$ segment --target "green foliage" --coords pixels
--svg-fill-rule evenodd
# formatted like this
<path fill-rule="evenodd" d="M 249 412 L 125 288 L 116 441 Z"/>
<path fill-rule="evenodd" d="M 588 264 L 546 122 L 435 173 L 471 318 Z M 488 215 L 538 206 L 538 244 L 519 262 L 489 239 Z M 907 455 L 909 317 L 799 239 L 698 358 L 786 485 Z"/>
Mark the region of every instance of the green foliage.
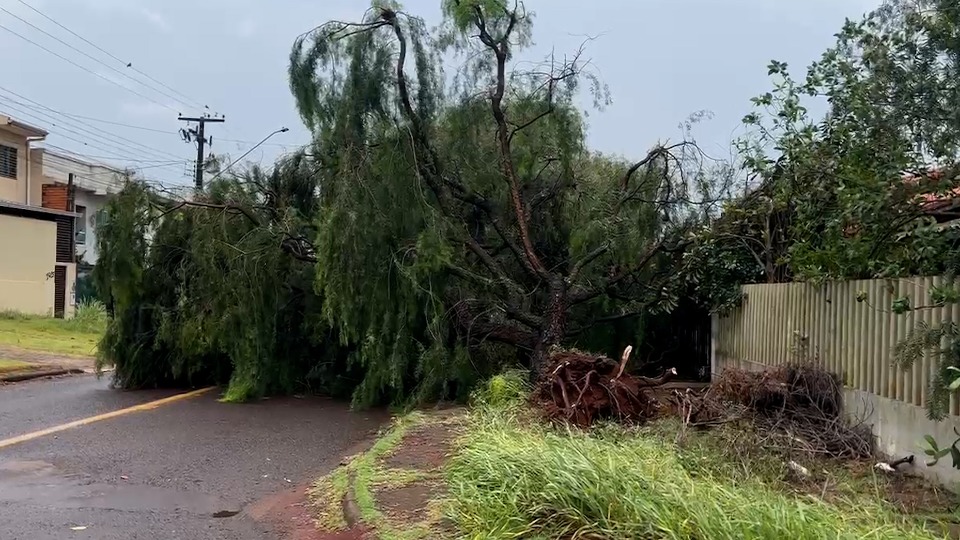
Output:
<path fill-rule="evenodd" d="M 64 321 L 64 326 L 71 329 L 81 332 L 94 333 L 103 333 L 108 323 L 108 316 L 106 307 L 101 301 L 94 299 L 86 299 L 77 303 L 73 317 Z"/>
<path fill-rule="evenodd" d="M 956 102 L 960 61 L 955 45 L 960 34 L 960 16 L 954 2 L 943 0 L 891 0 L 859 22 L 848 21 L 838 35 L 836 45 L 809 67 L 803 80 L 793 78 L 786 63 L 772 60 L 767 69 L 773 81 L 772 90 L 752 99 L 755 109 L 743 119 L 751 134 L 736 143 L 747 177 L 742 194 L 726 208 L 722 220 L 701 236 L 698 258 L 717 261 L 719 269 L 747 265 L 737 277 L 747 282 L 762 270 L 766 281 L 849 279 L 941 274 L 956 267 L 960 237 L 956 228 L 939 226 L 931 200 L 950 194 L 957 185 L 956 163 L 960 132 Z M 810 117 L 807 104 L 827 99 L 829 112 L 820 119 Z M 723 307 L 729 295 L 716 292 L 709 294 Z"/>
<path fill-rule="evenodd" d="M 793 497 L 746 476 L 734 484 L 701 468 L 698 475 L 688 471 L 672 446 L 656 438 L 614 429 L 598 430 L 594 433 L 560 432 L 528 422 L 516 414 L 494 409 L 475 411 L 459 450 L 448 466 L 448 483 L 453 501 L 450 517 L 465 537 L 490 539 L 591 537 L 604 538 L 819 539 L 823 538 L 930 539 L 938 536 L 895 515 L 888 507 L 875 503 L 840 508 L 813 498 Z"/>
<path fill-rule="evenodd" d="M 529 383 L 529 372 L 514 370 L 497 375 L 491 378 L 482 386 L 475 391 L 472 397 L 474 404 L 480 406 L 487 406 L 499 408 L 507 408 L 525 403 L 531 390 Z"/>
<path fill-rule="evenodd" d="M 675 257 L 661 252 L 702 216 L 696 203 L 711 191 L 709 178 L 692 167 L 699 155 L 680 144 L 671 149 L 657 148 L 627 176 L 631 163 L 586 149 L 583 117 L 575 104 L 583 83 L 602 102 L 606 92 L 577 57 L 563 64 L 548 61 L 529 72 L 514 70 L 513 55 L 529 42 L 532 18 L 520 5 L 486 0 L 471 2 L 443 2 L 445 23 L 432 34 L 417 17 L 378 4 L 358 23 L 330 22 L 297 39 L 291 52 L 290 84 L 301 115 L 313 134 L 323 187 L 317 241 L 317 290 L 324 297 L 323 314 L 345 343 L 357 344 L 348 361 L 366 373 L 355 397 L 361 401 L 416 393 L 458 391 L 493 375 L 510 362 L 477 351 L 491 342 L 508 344 L 536 361 L 550 345 L 588 333 L 599 318 L 674 309 L 683 280 L 675 270 Z M 441 68 L 445 51 L 463 59 L 463 66 L 449 82 Z"/>
<path fill-rule="evenodd" d="M 960 328 L 954 322 L 946 322 L 933 326 L 921 321 L 895 348 L 895 363 L 905 369 L 911 368 L 915 362 L 923 358 L 925 353 L 929 353 L 936 361 L 936 369 L 930 381 L 926 406 L 928 417 L 933 420 L 943 420 L 949 413 L 949 403 L 952 392 L 950 386 L 956 377 L 952 369 L 960 366 Z M 944 348 L 943 343 L 947 344 Z"/>
<path fill-rule="evenodd" d="M 125 387 L 229 383 L 226 400 L 243 400 L 267 394 L 322 389 L 335 394 L 349 393 L 353 385 L 351 370 L 345 369 L 336 333 L 318 316 L 321 300 L 312 290 L 313 266 L 298 259 L 309 258 L 308 245 L 301 240 L 314 235 L 316 181 L 300 155 L 279 163 L 270 174 L 254 168 L 242 177 L 223 178 L 210 186 L 197 205 L 166 201 L 143 184 L 132 182 L 109 204 L 98 228 L 100 262 L 95 271 L 102 296 L 114 315 L 102 342 L 98 366 L 113 365 L 115 381 Z"/>
<path fill-rule="evenodd" d="M 97 296 L 96 290 L 96 286 L 90 273 L 81 269 L 78 263 L 78 270 L 75 285 L 75 299 L 78 304 L 87 301 L 96 300 Z"/>

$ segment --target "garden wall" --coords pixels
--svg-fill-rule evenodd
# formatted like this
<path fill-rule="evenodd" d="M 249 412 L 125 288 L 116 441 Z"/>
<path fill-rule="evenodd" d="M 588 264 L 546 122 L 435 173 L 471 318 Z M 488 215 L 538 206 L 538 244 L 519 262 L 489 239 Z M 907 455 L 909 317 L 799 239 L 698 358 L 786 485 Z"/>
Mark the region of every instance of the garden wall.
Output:
<path fill-rule="evenodd" d="M 713 345 L 711 371 L 714 377 L 728 367 L 756 370 L 797 360 L 813 361 L 842 377 L 846 387 L 847 413 L 871 425 L 881 451 L 894 457 L 916 454 L 916 470 L 947 482 L 960 482 L 960 473 L 951 468 L 949 456 L 933 468 L 926 467 L 919 444 L 925 434 L 935 435 L 942 446 L 954 441 L 953 428 L 960 430 L 960 401 L 955 393 L 951 398 L 949 418 L 939 423 L 927 420 L 924 408 L 937 361 L 937 353 L 927 352 L 908 371 L 894 365 L 894 348 L 918 325 L 937 325 L 943 322 L 960 322 L 960 304 L 929 307 L 930 290 L 944 280 L 939 277 L 918 277 L 893 280 L 863 280 L 815 284 L 797 283 L 748 285 L 743 287 L 744 299 L 741 307 L 724 316 L 714 315 L 712 327 Z M 892 305 L 905 299 L 913 309 L 901 314 L 894 313 Z"/>

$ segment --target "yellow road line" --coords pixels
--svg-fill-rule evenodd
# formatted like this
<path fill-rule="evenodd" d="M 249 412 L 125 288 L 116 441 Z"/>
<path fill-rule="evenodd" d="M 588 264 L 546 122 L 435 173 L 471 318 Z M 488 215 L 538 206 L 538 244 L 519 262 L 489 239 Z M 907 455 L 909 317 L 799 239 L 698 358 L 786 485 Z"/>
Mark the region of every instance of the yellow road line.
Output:
<path fill-rule="evenodd" d="M 6 439 L 0 441 L 0 449 L 73 428 L 141 411 L 151 410 L 167 404 L 183 400 L 209 392 L 216 387 L 208 387 L 129 407 L 81 419 L 56 426 Z"/>

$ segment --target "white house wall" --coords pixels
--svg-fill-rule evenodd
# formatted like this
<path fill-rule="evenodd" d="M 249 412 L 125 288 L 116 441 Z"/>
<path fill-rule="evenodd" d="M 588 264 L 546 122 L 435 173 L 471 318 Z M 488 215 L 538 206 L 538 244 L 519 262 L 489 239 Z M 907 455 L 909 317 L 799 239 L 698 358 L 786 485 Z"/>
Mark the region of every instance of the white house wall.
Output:
<path fill-rule="evenodd" d="M 107 202 L 107 196 L 103 195 L 97 195 L 77 190 L 75 200 L 75 210 L 79 212 L 79 207 L 84 207 L 86 212 L 84 219 L 86 233 L 82 244 L 79 238 L 76 244 L 76 249 L 78 262 L 85 262 L 91 264 L 96 264 L 98 256 L 96 248 L 96 235 L 95 228 L 98 212 L 104 208 Z"/>
<path fill-rule="evenodd" d="M 97 258 L 95 225 L 98 212 L 104 208 L 110 195 L 117 193 L 122 188 L 124 180 L 124 172 L 116 169 L 85 162 L 81 160 L 51 152 L 43 149 L 43 183 L 67 184 L 70 172 L 74 174 L 75 196 L 75 206 L 86 208 L 84 223 L 86 233 L 83 239 L 78 238 L 76 245 L 78 260 L 91 264 L 96 264 Z"/>

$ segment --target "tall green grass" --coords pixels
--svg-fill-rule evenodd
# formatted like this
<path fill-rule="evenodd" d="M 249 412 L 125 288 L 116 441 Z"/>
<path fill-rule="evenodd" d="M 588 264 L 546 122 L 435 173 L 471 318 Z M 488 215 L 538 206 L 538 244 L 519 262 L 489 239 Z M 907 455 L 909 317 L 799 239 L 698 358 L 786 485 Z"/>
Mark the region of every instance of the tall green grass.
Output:
<path fill-rule="evenodd" d="M 841 509 L 812 498 L 795 497 L 777 492 L 759 482 L 746 481 L 734 484 L 711 475 L 692 477 L 677 457 L 675 448 L 659 439 L 615 429 L 599 430 L 592 434 L 555 430 L 524 419 L 521 412 L 487 407 L 475 411 L 459 452 L 448 466 L 448 480 L 452 498 L 451 517 L 465 537 L 477 539 L 531 538 L 680 539 L 712 540 L 731 539 L 798 540 L 843 539 L 930 539 L 938 537 L 901 518 L 880 503 L 853 509 Z"/>
<path fill-rule="evenodd" d="M 64 327 L 81 332 L 102 334 L 105 331 L 108 320 L 108 316 L 106 308 L 104 304 L 98 300 L 82 300 L 77 304 L 73 318 L 64 320 Z"/>

